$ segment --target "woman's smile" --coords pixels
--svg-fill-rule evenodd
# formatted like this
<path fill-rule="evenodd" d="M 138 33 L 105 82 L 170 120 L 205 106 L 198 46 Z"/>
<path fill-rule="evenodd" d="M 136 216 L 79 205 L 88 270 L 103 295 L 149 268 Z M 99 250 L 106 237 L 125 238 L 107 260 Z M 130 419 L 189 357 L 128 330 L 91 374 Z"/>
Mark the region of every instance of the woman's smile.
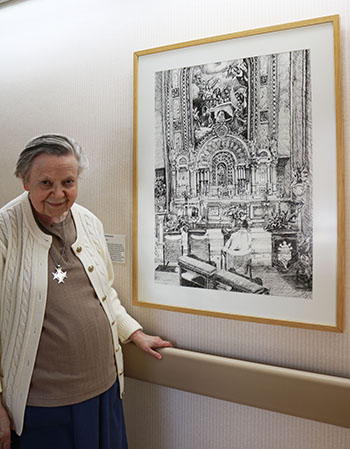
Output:
<path fill-rule="evenodd" d="M 25 190 L 29 191 L 29 197 L 34 210 L 41 221 L 45 224 L 50 225 L 54 222 L 59 222 L 63 220 L 76 199 L 78 192 L 78 162 L 74 155 L 54 156 L 56 155 L 41 154 L 34 159 L 30 173 L 29 180 L 23 183 Z"/>

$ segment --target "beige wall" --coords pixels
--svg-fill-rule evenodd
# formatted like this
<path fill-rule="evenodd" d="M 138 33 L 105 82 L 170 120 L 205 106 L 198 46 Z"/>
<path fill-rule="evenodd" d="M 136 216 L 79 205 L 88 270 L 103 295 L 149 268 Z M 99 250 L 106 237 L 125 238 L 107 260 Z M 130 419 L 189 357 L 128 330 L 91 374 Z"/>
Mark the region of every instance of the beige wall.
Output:
<path fill-rule="evenodd" d="M 116 285 L 128 310 L 145 325 L 145 330 L 167 336 L 182 348 L 341 376 L 350 377 L 350 333 L 349 326 L 350 284 L 345 279 L 345 332 L 341 334 L 304 330 L 137 308 L 131 305 L 131 264 L 132 98 L 132 55 L 134 51 L 172 43 L 338 13 L 341 19 L 344 107 L 345 172 L 346 202 L 349 197 L 349 98 L 350 13 L 348 0 L 297 0 L 290 2 L 275 0 L 200 0 L 128 0 L 25 0 L 11 1 L 0 6 L 0 158 L 0 205 L 4 204 L 21 190 L 20 184 L 11 175 L 18 153 L 29 138 L 43 132 L 68 133 L 82 144 L 90 159 L 91 168 L 81 181 L 80 202 L 98 215 L 104 223 L 106 232 L 127 235 L 127 264 L 116 266 Z M 255 449 L 331 449 L 348 449 L 350 445 L 350 431 L 344 429 L 181 392 L 128 379 L 125 405 L 130 444 L 130 449 Z M 350 250 L 346 239 L 346 262 Z"/>

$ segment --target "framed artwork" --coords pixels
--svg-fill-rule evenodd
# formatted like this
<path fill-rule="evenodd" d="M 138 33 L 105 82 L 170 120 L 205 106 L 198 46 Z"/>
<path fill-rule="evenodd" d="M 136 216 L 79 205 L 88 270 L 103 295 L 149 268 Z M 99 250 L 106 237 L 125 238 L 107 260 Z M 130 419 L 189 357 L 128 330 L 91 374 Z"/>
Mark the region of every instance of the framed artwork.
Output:
<path fill-rule="evenodd" d="M 140 306 L 242 320 L 330 331 L 343 331 L 344 239 L 343 170 L 340 49 L 339 44 L 339 16 L 331 16 L 209 38 L 141 51 L 134 53 L 134 184 L 133 207 L 133 304 Z"/>

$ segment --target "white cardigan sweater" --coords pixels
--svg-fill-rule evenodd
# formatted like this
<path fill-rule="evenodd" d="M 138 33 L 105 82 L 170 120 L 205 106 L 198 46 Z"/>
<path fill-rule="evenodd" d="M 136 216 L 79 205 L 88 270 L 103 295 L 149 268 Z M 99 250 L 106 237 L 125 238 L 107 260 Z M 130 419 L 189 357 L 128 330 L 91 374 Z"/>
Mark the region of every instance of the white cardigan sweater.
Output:
<path fill-rule="evenodd" d="M 0 387 L 3 402 L 18 434 L 22 432 L 25 407 L 43 323 L 46 303 L 48 275 L 48 254 L 51 244 L 52 238 L 40 230 L 33 215 L 27 191 L 2 208 L 0 212 L 0 374 Z M 130 335 L 142 327 L 126 311 L 119 301 L 116 291 L 112 288 L 114 272 L 105 241 L 102 223 L 91 212 L 75 203 L 71 209 L 77 232 L 77 240 L 72 246 L 74 253 L 81 261 L 109 320 L 112 332 L 121 394 L 124 388 L 122 351 L 120 350 L 119 339 L 124 343 Z"/>

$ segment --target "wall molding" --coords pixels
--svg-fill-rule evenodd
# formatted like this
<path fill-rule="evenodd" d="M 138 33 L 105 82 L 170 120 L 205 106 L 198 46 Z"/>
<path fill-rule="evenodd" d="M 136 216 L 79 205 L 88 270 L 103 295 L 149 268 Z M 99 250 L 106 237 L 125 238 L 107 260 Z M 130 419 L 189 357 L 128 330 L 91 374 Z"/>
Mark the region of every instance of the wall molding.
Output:
<path fill-rule="evenodd" d="M 166 348 L 159 350 L 163 357 L 161 361 L 149 356 L 132 344 L 126 344 L 123 349 L 125 362 L 125 375 L 131 378 L 214 398 L 321 422 L 343 427 L 350 428 L 350 379 L 261 364 L 172 348 Z"/>

